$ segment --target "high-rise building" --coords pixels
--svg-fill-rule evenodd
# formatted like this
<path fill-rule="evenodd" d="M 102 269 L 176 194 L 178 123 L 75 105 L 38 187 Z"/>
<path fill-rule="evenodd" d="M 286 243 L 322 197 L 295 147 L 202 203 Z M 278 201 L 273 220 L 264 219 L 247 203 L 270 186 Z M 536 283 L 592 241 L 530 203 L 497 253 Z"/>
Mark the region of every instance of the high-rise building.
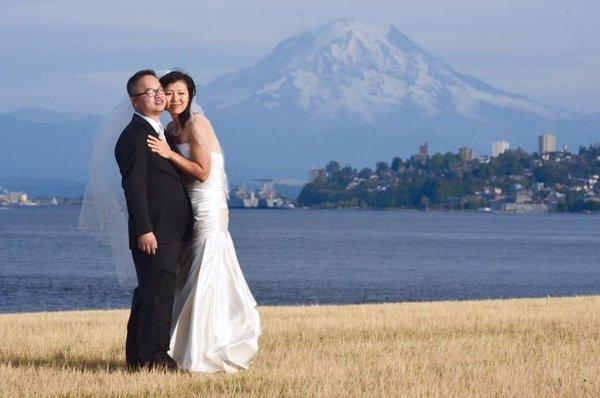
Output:
<path fill-rule="evenodd" d="M 428 157 L 429 155 L 429 149 L 428 144 L 426 141 L 425 144 L 419 146 L 419 157 L 424 158 Z"/>
<path fill-rule="evenodd" d="M 548 133 L 547 133 L 540 136 L 539 135 L 538 146 L 538 150 L 539 154 L 543 154 L 552 152 L 556 152 L 556 136 L 552 134 Z"/>
<path fill-rule="evenodd" d="M 474 149 L 466 146 L 464 146 L 460 148 L 459 153 L 462 161 L 467 162 L 474 160 L 475 156 Z"/>
<path fill-rule="evenodd" d="M 492 147 L 492 156 L 495 157 L 499 156 L 501 154 L 510 149 L 510 143 L 506 141 L 503 140 L 499 141 L 493 142 Z"/>
<path fill-rule="evenodd" d="M 309 170 L 309 182 L 311 182 L 315 180 L 320 177 L 323 172 L 324 174 L 324 170 L 320 168 L 312 168 L 312 166 Z"/>

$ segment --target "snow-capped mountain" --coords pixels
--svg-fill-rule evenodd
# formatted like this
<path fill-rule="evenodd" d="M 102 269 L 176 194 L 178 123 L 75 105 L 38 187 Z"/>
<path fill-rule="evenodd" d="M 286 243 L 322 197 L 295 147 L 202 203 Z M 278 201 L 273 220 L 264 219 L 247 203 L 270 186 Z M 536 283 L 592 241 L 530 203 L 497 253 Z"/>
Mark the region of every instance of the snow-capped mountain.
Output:
<path fill-rule="evenodd" d="M 447 113 L 455 113 L 466 117 L 481 118 L 481 105 L 485 104 L 534 114 L 551 120 L 572 117 L 570 113 L 549 108 L 529 100 L 523 96 L 513 95 L 496 89 L 475 78 L 457 71 L 444 61 L 427 53 L 394 27 L 372 26 L 354 21 L 339 20 L 290 38 L 282 42 L 265 58 L 257 65 L 219 79 L 206 87 L 203 95 L 216 103 L 218 108 L 234 107 L 243 105 L 262 106 L 268 108 L 295 106 L 323 117 L 334 117 L 341 113 L 355 113 L 366 119 L 407 106 L 420 110 L 423 115 L 432 116 Z"/>
<path fill-rule="evenodd" d="M 513 147 L 521 146 L 530 152 L 536 150 L 537 136 L 548 131 L 556 132 L 560 144 L 568 144 L 572 149 L 600 140 L 597 116 L 585 120 L 574 113 L 545 106 L 527 98 L 497 89 L 470 75 L 457 71 L 445 61 L 428 53 L 394 27 L 372 26 L 355 21 L 339 20 L 285 39 L 257 64 L 219 78 L 199 90 L 198 99 L 213 122 L 226 150 L 233 155 L 229 163 L 233 178 L 244 179 L 269 176 L 303 178 L 309 166 L 320 166 L 333 158 L 357 167 L 372 166 L 378 160 L 390 160 L 394 156 L 405 157 L 415 152 L 418 144 L 428 141 L 434 151 L 455 151 L 462 145 L 473 146 L 478 154 L 489 154 L 492 141 L 507 139 Z"/>

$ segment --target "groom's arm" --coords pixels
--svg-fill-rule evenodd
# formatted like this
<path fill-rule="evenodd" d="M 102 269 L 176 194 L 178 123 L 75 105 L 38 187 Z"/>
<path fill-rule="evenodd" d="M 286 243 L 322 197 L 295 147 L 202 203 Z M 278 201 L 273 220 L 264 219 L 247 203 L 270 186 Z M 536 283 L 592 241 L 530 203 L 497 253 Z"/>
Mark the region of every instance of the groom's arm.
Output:
<path fill-rule="evenodd" d="M 128 209 L 132 224 L 132 233 L 137 239 L 142 235 L 152 231 L 153 227 L 149 216 L 147 192 L 148 190 L 148 152 L 145 135 L 132 133 L 129 138 L 117 146 L 116 155 L 122 177 L 122 184 L 125 194 Z"/>

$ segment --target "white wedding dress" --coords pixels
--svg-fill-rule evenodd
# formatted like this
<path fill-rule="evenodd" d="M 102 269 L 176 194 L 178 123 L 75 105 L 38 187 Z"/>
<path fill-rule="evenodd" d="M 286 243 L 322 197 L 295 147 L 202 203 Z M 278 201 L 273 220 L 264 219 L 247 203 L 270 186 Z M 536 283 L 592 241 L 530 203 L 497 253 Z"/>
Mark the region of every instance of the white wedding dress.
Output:
<path fill-rule="evenodd" d="M 227 184 L 223 154 L 211 151 L 211 170 L 208 179 L 203 182 L 187 179 L 186 186 L 193 207 L 194 227 L 191 242 L 184 252 L 185 259 L 175 298 L 169 355 L 177 362 L 180 368 L 196 372 L 211 372 L 222 371 L 232 373 L 248 368 L 258 352 L 258 340 L 261 333 L 260 320 L 256 302 L 243 276 L 228 229 Z M 183 157 L 190 158 L 189 144 L 177 144 Z"/>

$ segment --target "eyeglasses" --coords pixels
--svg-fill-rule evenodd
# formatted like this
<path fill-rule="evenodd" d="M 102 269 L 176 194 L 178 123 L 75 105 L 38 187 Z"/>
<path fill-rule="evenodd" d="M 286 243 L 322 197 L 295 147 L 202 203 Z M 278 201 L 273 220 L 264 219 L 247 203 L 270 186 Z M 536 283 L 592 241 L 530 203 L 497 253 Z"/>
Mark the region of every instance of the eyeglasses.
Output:
<path fill-rule="evenodd" d="M 159 94 L 164 94 L 164 90 L 161 88 L 155 89 L 149 88 L 142 92 L 131 96 L 131 98 L 137 97 L 146 94 L 144 95 L 148 95 L 150 97 L 154 97 Z"/>

